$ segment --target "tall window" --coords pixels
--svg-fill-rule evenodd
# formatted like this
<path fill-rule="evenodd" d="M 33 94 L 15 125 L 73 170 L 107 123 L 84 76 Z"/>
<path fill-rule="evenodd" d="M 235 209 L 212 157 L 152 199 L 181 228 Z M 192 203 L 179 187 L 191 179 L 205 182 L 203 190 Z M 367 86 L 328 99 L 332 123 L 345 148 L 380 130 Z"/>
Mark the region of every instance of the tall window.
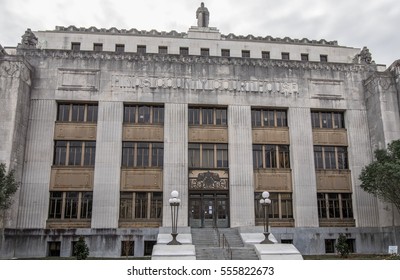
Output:
<path fill-rule="evenodd" d="M 269 218 L 278 219 L 293 219 L 292 193 L 270 193 L 271 204 L 269 210 Z M 264 214 L 263 209 L 259 201 L 262 197 L 262 193 L 257 192 L 254 197 L 255 215 L 256 219 L 264 219 Z"/>
<path fill-rule="evenodd" d="M 126 104 L 124 107 L 124 123 L 147 124 L 164 124 L 164 106 L 141 105 L 137 105 Z"/>
<path fill-rule="evenodd" d="M 344 119 L 344 112 L 333 112 L 323 111 L 319 112 L 313 111 L 311 114 L 312 127 L 315 128 L 337 129 L 345 128 Z"/>
<path fill-rule="evenodd" d="M 54 158 L 53 164 L 56 166 L 94 166 L 95 160 L 96 142 L 92 141 L 55 141 L 55 145 Z"/>
<path fill-rule="evenodd" d="M 318 208 L 318 212 L 319 218 L 324 219 L 340 219 L 353 218 L 352 198 L 350 193 L 318 193 L 317 196 Z"/>
<path fill-rule="evenodd" d="M 252 109 L 251 111 L 252 123 L 252 127 L 287 127 L 287 115 L 286 110 L 276 109 Z"/>
<path fill-rule="evenodd" d="M 58 106 L 57 121 L 62 122 L 97 122 L 98 108 L 98 104 L 73 104 L 59 103 Z"/>
<path fill-rule="evenodd" d="M 253 145 L 253 166 L 255 169 L 268 168 L 281 168 L 285 169 L 290 168 L 290 160 L 289 145 Z"/>
<path fill-rule="evenodd" d="M 335 146 L 314 146 L 314 151 L 315 169 L 348 169 L 348 164 L 347 147 Z"/>
<path fill-rule="evenodd" d="M 189 157 L 189 168 L 228 168 L 228 144 L 195 144 L 193 143 L 189 145 L 188 153 Z"/>
<path fill-rule="evenodd" d="M 92 215 L 93 192 L 67 192 L 57 191 L 55 192 L 50 192 L 49 210 L 48 217 L 50 219 L 90 219 Z"/>
<path fill-rule="evenodd" d="M 121 192 L 120 199 L 120 219 L 130 220 L 133 219 L 162 219 L 162 192 Z"/>
<path fill-rule="evenodd" d="M 189 125 L 227 125 L 227 109 L 225 108 L 209 108 L 195 107 L 191 107 L 193 108 L 189 108 Z"/>
<path fill-rule="evenodd" d="M 163 143 L 138 142 L 123 142 L 122 149 L 122 167 L 163 167 Z"/>

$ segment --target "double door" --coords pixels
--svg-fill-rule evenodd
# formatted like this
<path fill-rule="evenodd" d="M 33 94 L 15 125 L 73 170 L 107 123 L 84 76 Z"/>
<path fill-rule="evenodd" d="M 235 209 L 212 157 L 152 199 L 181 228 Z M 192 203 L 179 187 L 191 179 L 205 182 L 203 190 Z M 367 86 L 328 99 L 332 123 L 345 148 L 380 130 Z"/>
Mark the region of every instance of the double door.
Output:
<path fill-rule="evenodd" d="M 229 227 L 229 196 L 227 192 L 221 192 L 213 193 L 205 192 L 203 193 L 191 193 L 189 196 L 189 226 L 196 228 L 209 227 L 217 227 L 224 228 Z"/>

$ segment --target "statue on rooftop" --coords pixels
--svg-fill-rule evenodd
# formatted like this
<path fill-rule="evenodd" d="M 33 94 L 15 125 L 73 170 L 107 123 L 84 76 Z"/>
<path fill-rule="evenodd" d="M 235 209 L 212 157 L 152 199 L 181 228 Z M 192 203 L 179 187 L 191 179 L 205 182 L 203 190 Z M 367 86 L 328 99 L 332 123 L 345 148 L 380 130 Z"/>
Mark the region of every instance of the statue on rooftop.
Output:
<path fill-rule="evenodd" d="M 201 6 L 197 9 L 196 13 L 197 23 L 198 27 L 208 27 L 209 21 L 209 16 L 210 14 L 207 8 L 205 7 L 203 2 L 201 2 Z"/>
<path fill-rule="evenodd" d="M 38 41 L 37 37 L 34 34 L 31 30 L 31 29 L 28 28 L 22 37 L 22 41 L 21 42 L 18 46 L 18 48 L 36 48 Z"/>

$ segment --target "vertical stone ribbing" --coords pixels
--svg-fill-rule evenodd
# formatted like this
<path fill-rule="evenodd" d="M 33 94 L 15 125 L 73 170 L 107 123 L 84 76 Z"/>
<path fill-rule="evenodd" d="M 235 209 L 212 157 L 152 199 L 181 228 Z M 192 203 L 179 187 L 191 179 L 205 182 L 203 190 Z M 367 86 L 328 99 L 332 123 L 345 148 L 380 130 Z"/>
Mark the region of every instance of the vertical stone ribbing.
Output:
<path fill-rule="evenodd" d="M 121 162 L 122 150 L 122 134 L 123 106 L 123 102 L 100 102 L 99 107 L 96 146 L 96 155 L 94 179 L 93 204 L 92 228 L 118 228 L 119 209 L 120 187 Z"/>
<path fill-rule="evenodd" d="M 188 226 L 188 140 L 188 111 L 187 104 L 165 104 L 164 138 L 164 156 L 163 179 L 164 183 L 163 190 L 163 226 L 167 227 L 171 226 L 171 218 L 170 207 L 168 201 L 169 200 L 171 191 L 176 190 L 179 192 L 181 201 L 179 212 L 178 226 Z"/>
<path fill-rule="evenodd" d="M 314 165 L 313 142 L 311 122 L 311 114 L 309 108 L 290 108 L 288 115 L 288 122 L 290 130 L 290 151 L 293 187 L 293 206 L 295 222 L 296 227 L 318 227 L 317 196 L 315 168 Z"/>
<path fill-rule="evenodd" d="M 360 227 L 378 226 L 377 199 L 363 191 L 360 187 L 360 183 L 358 179 L 359 176 L 363 167 L 371 162 L 372 156 L 370 148 L 370 142 L 367 118 L 366 110 L 348 110 L 346 113 L 346 121 L 349 143 L 348 151 L 349 163 L 351 171 L 353 194 L 353 199 L 354 217 L 356 221 L 356 225 Z"/>
<path fill-rule="evenodd" d="M 27 138 L 24 172 L 21 189 L 19 211 L 17 225 L 18 228 L 45 228 L 48 210 L 49 196 L 49 186 L 53 153 L 53 149 L 54 127 L 56 115 L 56 104 L 54 100 L 31 100 L 31 108 Z"/>
<path fill-rule="evenodd" d="M 250 106 L 229 106 L 228 110 L 229 140 L 229 172 L 230 212 L 231 216 L 230 223 L 230 227 L 247 226 L 254 226 L 255 222 L 254 209 L 254 184 L 252 156 L 252 141 L 251 118 L 251 110 Z"/>

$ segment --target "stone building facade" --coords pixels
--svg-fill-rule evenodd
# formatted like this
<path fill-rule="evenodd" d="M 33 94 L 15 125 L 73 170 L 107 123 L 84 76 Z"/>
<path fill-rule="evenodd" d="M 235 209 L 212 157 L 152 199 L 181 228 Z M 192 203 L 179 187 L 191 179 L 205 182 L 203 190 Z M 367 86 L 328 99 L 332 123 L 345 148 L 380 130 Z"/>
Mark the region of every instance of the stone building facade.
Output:
<path fill-rule="evenodd" d="M 392 227 L 400 224 L 399 215 L 393 208 L 361 190 L 358 178 L 363 166 L 371 162 L 374 149 L 384 147 L 391 141 L 400 138 L 399 83 L 400 62 L 396 61 L 388 68 L 374 63 L 368 50 L 341 46 L 335 41 L 227 35 L 221 34 L 217 28 L 208 27 L 209 12 L 203 5 L 197 12 L 198 26 L 191 27 L 187 33 L 111 29 L 59 27 L 52 31 L 26 31 L 18 48 L 1 48 L 0 59 L 0 160 L 16 170 L 21 186 L 8 213 L 1 248 L 1 257 L 71 256 L 73 243 L 81 236 L 86 237 L 92 257 L 119 257 L 128 243 L 131 255 L 140 256 L 149 254 L 161 227 L 170 227 L 171 219 L 168 201 L 171 191 L 178 190 L 181 200 L 178 225 L 181 229 L 213 226 L 238 228 L 242 232 L 262 231 L 262 214 L 258 201 L 263 190 L 271 193 L 271 231 L 279 242 L 291 242 L 304 254 L 328 254 L 340 233 L 346 233 L 356 253 L 382 253 L 400 237 Z"/>

